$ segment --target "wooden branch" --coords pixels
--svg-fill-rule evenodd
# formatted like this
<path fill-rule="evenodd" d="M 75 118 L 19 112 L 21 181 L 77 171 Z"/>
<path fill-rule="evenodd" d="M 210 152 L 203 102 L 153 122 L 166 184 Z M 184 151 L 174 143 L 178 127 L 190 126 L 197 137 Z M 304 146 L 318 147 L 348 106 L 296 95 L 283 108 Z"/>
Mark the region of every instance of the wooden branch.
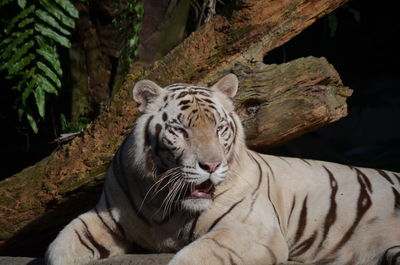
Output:
<path fill-rule="evenodd" d="M 131 128 L 138 114 L 135 105 L 131 100 L 130 92 L 135 81 L 145 77 L 157 81 L 163 85 L 178 81 L 206 84 L 212 83 L 223 74 L 232 70 L 239 74 L 243 91 L 253 89 L 258 92 L 252 97 L 251 92 L 241 92 L 237 100 L 238 110 L 243 116 L 245 126 L 249 126 L 249 136 L 263 136 L 249 140 L 250 146 L 271 145 L 331 122 L 345 114 L 344 100 L 350 93 L 341 83 L 337 73 L 322 59 L 309 58 L 278 66 L 264 66 L 255 61 L 261 61 L 264 53 L 285 42 L 320 17 L 346 1 L 342 0 L 288 1 L 262 1 L 244 0 L 242 9 L 234 12 L 230 18 L 218 17 L 195 33 L 150 69 L 146 70 L 139 64 L 133 65 L 127 80 L 110 105 L 89 127 L 82 136 L 76 138 L 45 159 L 10 178 L 0 182 L 0 238 L 3 242 L 0 247 L 0 254 L 15 255 L 35 255 L 41 253 L 59 229 L 77 214 L 93 206 L 98 198 L 106 168 L 125 135 Z M 263 80 L 266 91 L 259 91 L 257 77 L 258 72 L 264 74 Z M 301 115 L 306 119 L 311 119 L 309 123 L 302 122 Z M 307 91 L 315 100 L 305 96 Z M 302 115 L 292 107 L 302 110 Z"/>
<path fill-rule="evenodd" d="M 339 76 L 333 67 L 323 58 L 308 57 L 299 59 L 282 65 L 257 65 L 253 71 L 238 64 L 232 69 L 240 78 L 240 90 L 235 99 L 236 110 L 240 115 L 246 131 L 247 145 L 251 148 L 262 150 L 282 143 L 337 120 L 347 115 L 346 99 L 351 95 L 352 91 L 343 86 Z"/>

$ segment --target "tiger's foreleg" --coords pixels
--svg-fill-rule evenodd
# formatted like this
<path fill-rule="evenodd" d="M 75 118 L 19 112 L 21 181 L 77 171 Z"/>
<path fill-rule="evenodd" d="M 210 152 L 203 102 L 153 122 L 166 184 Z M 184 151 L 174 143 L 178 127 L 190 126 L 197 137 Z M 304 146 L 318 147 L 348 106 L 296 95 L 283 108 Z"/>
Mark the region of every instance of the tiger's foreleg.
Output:
<path fill-rule="evenodd" d="M 276 231 L 277 236 L 268 238 L 262 236 L 252 227 L 245 225 L 238 225 L 236 226 L 226 226 L 220 227 L 204 235 L 187 246 L 178 252 L 168 265 L 179 265 L 190 264 L 194 265 L 209 264 L 244 264 L 248 265 L 259 264 L 278 264 L 287 261 L 288 251 L 286 244 L 281 238 Z"/>
<path fill-rule="evenodd" d="M 91 261 L 112 256 L 120 255 L 126 252 L 125 244 L 121 237 L 113 230 L 115 230 L 111 219 L 110 221 L 105 212 L 99 212 L 96 208 L 81 215 L 68 224 L 58 235 L 56 239 L 50 244 L 45 257 L 47 265 L 80 265 L 89 263 Z"/>

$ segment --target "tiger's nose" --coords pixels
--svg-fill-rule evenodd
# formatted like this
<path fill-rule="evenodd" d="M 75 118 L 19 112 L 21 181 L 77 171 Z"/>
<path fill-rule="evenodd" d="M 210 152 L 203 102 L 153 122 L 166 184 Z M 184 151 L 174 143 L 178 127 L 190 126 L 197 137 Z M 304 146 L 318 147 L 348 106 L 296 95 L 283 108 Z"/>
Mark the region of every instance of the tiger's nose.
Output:
<path fill-rule="evenodd" d="M 206 171 L 210 173 L 212 173 L 216 171 L 219 166 L 220 166 L 221 162 L 199 162 L 199 164 L 200 168 L 201 168 Z"/>

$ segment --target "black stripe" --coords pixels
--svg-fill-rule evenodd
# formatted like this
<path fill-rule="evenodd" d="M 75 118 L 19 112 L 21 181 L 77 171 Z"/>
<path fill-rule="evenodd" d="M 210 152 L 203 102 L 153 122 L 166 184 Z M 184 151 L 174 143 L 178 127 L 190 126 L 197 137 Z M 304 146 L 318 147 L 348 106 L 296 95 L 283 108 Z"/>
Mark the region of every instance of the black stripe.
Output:
<path fill-rule="evenodd" d="M 307 160 L 300 158 L 300 160 L 301 160 L 308 165 L 311 166 L 311 165 Z"/>
<path fill-rule="evenodd" d="M 192 94 L 196 94 L 201 95 L 207 97 L 211 97 L 210 93 L 208 93 L 201 91 L 196 91 Z"/>
<path fill-rule="evenodd" d="M 392 190 L 394 195 L 394 208 L 396 209 L 400 209 L 400 195 L 398 191 L 394 188 L 392 186 Z"/>
<path fill-rule="evenodd" d="M 301 255 L 309 249 L 313 244 L 314 243 L 318 233 L 316 230 L 311 236 L 300 244 L 295 248 L 290 251 L 292 252 L 288 255 L 291 257 L 299 256 Z"/>
<path fill-rule="evenodd" d="M 74 230 L 75 233 L 78 238 L 78 239 L 82 245 L 88 249 L 90 251 L 91 251 L 93 257 L 95 255 L 95 251 L 87 244 L 84 242 L 77 230 Z"/>
<path fill-rule="evenodd" d="M 337 210 L 336 196 L 338 189 L 338 185 L 336 179 L 335 179 L 333 174 L 329 169 L 324 166 L 322 166 L 326 171 L 328 174 L 331 190 L 330 203 L 330 207 L 325 219 L 323 234 L 322 238 L 317 250 L 319 250 L 322 246 L 322 245 L 326 238 L 332 225 L 335 223 L 337 216 L 336 210 Z"/>
<path fill-rule="evenodd" d="M 162 116 L 162 120 L 165 121 L 168 119 L 168 116 L 166 112 L 163 112 Z"/>
<path fill-rule="evenodd" d="M 218 246 L 221 248 L 225 249 L 226 250 L 231 253 L 238 258 L 244 263 L 242 264 L 246 264 L 243 259 L 243 258 L 239 256 L 235 250 L 229 247 L 224 245 L 213 238 L 203 238 L 206 239 L 211 240 L 213 242 Z"/>
<path fill-rule="evenodd" d="M 232 211 L 236 206 L 244 200 L 244 196 L 243 198 L 235 203 L 223 214 L 215 220 L 214 221 L 208 230 L 208 232 L 212 230 L 215 226 L 216 225 L 217 225 L 219 221 Z"/>
<path fill-rule="evenodd" d="M 228 148 L 228 152 L 230 152 L 230 154 L 228 160 L 228 164 L 232 163 L 232 161 L 234 157 L 234 152 L 231 152 L 231 147 L 236 145 L 237 140 L 237 125 L 235 120 L 232 114 L 230 113 L 229 115 L 231 118 L 236 129 L 232 130 L 233 134 L 233 139 L 229 147 Z"/>
<path fill-rule="evenodd" d="M 126 234 L 124 229 L 122 225 L 115 219 L 111 211 L 111 207 L 110 204 L 106 190 L 104 190 L 104 196 L 105 200 L 106 208 L 111 219 L 114 223 L 115 224 L 119 234 L 124 238 L 126 238 Z"/>
<path fill-rule="evenodd" d="M 202 100 L 208 103 L 215 105 L 215 103 L 213 101 L 208 98 L 202 98 Z"/>
<path fill-rule="evenodd" d="M 284 234 L 282 230 L 282 227 L 280 217 L 273 202 L 271 198 L 271 189 L 270 178 L 268 174 L 267 177 L 267 182 L 268 190 L 267 192 L 268 198 L 272 206 L 276 217 L 282 234 Z M 261 158 L 268 167 L 270 170 L 271 174 L 274 180 L 274 174 L 271 167 L 270 166 L 259 153 L 254 153 L 260 158 Z"/>
<path fill-rule="evenodd" d="M 260 193 L 257 193 L 256 195 L 252 197 L 252 201 L 250 207 L 246 216 L 243 220 L 243 223 L 246 219 L 247 221 L 247 219 L 253 211 L 254 205 Z"/>
<path fill-rule="evenodd" d="M 358 177 L 365 183 L 366 187 L 369 192 L 372 192 L 372 188 L 371 183 L 366 175 L 358 168 L 354 168 L 354 169 L 357 173 Z"/>
<path fill-rule="evenodd" d="M 148 147 L 149 147 L 150 143 L 150 136 L 149 127 L 150 123 L 154 117 L 155 116 L 150 116 L 146 122 L 144 128 L 144 145 L 143 147 L 145 152 Z"/>
<path fill-rule="evenodd" d="M 222 195 L 228 191 L 230 190 L 228 189 L 225 190 L 214 196 L 214 200 L 218 197 Z"/>
<path fill-rule="evenodd" d="M 293 199 L 291 209 L 288 217 L 287 226 L 289 225 L 292 214 L 295 207 L 296 201 L 296 197 L 294 194 Z"/>
<path fill-rule="evenodd" d="M 342 238 L 336 245 L 333 249 L 332 252 L 336 251 L 344 245 L 350 238 L 353 234 L 355 229 L 359 223 L 363 216 L 371 206 L 372 202 L 370 197 L 368 193 L 368 189 L 367 183 L 365 183 L 362 179 L 362 175 L 357 172 L 357 179 L 359 183 L 360 187 L 360 193 L 358 198 L 357 207 L 357 211 L 356 216 L 353 223 L 347 231 Z"/>
<path fill-rule="evenodd" d="M 259 190 L 262 180 L 262 169 L 260 164 L 253 156 L 249 151 L 248 153 L 249 155 L 256 164 L 257 164 L 259 172 L 258 182 L 256 188 L 252 191 L 251 195 L 254 196 L 255 193 Z"/>
<path fill-rule="evenodd" d="M 296 232 L 294 240 L 294 243 L 297 243 L 298 241 L 302 236 L 304 232 L 305 228 L 307 224 L 307 201 L 308 195 L 304 198 L 303 205 L 300 214 L 297 231 Z"/>
<path fill-rule="evenodd" d="M 184 92 L 179 93 L 176 98 L 177 99 L 181 98 L 189 94 L 189 92 L 187 91 L 182 91 Z"/>
<path fill-rule="evenodd" d="M 114 232 L 109 225 L 108 225 L 100 214 L 97 208 L 97 206 L 94 208 L 97 216 L 100 220 L 102 223 L 107 229 L 110 234 L 114 234 Z"/>
<path fill-rule="evenodd" d="M 394 185 L 394 183 L 389 176 L 384 170 L 376 169 L 377 172 L 389 182 L 393 185 Z"/>
<path fill-rule="evenodd" d="M 178 105 L 178 106 L 183 105 L 187 105 L 185 104 L 191 103 L 191 100 L 183 100 L 179 102 Z"/>
<path fill-rule="evenodd" d="M 190 105 L 185 105 L 181 107 L 180 110 L 182 111 L 187 109 L 190 108 Z"/>
<path fill-rule="evenodd" d="M 397 174 L 392 172 L 392 173 L 396 178 L 400 185 L 400 176 Z"/>
<path fill-rule="evenodd" d="M 178 91 L 184 89 L 186 89 L 186 86 L 179 85 L 177 86 L 168 87 L 168 90 L 173 91 Z"/>
<path fill-rule="evenodd" d="M 89 229 L 87 224 L 85 223 L 83 219 L 79 218 L 78 218 L 82 223 L 85 227 L 85 235 L 86 237 L 90 242 L 98 251 L 100 255 L 100 258 L 105 258 L 109 257 L 110 253 L 110 251 L 98 242 L 95 239 L 91 233 Z"/>
<path fill-rule="evenodd" d="M 199 213 L 194 219 L 191 225 L 191 227 L 189 231 L 189 243 L 193 241 L 195 238 L 195 230 L 198 220 L 200 216 Z"/>
<path fill-rule="evenodd" d="M 266 160 L 258 153 L 255 153 L 259 156 L 258 157 L 262 159 L 265 164 L 269 169 L 272 177 L 274 181 L 275 179 L 275 175 L 272 169 L 272 168 Z"/>
<path fill-rule="evenodd" d="M 286 159 L 286 158 L 279 156 L 275 156 L 280 159 L 286 163 L 290 166 L 292 166 L 291 163 L 289 163 Z"/>

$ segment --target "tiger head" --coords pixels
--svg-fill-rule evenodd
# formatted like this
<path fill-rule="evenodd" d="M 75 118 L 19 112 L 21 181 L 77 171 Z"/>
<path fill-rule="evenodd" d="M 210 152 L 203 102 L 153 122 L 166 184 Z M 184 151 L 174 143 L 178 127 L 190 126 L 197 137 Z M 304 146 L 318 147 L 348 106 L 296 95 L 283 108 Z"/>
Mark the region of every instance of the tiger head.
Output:
<path fill-rule="evenodd" d="M 135 129 L 135 157 L 136 165 L 149 174 L 160 186 L 169 188 L 167 196 L 184 209 L 195 212 L 202 211 L 208 208 L 214 197 L 215 187 L 225 181 L 229 176 L 230 168 L 238 153 L 238 149 L 244 143 L 241 123 L 235 112 L 231 99 L 236 94 L 238 87 L 238 78 L 233 74 L 228 74 L 210 88 L 178 83 L 162 88 L 153 82 L 148 80 L 138 81 L 133 90 L 133 98 L 139 104 L 138 109 L 144 114 L 138 119 Z"/>

